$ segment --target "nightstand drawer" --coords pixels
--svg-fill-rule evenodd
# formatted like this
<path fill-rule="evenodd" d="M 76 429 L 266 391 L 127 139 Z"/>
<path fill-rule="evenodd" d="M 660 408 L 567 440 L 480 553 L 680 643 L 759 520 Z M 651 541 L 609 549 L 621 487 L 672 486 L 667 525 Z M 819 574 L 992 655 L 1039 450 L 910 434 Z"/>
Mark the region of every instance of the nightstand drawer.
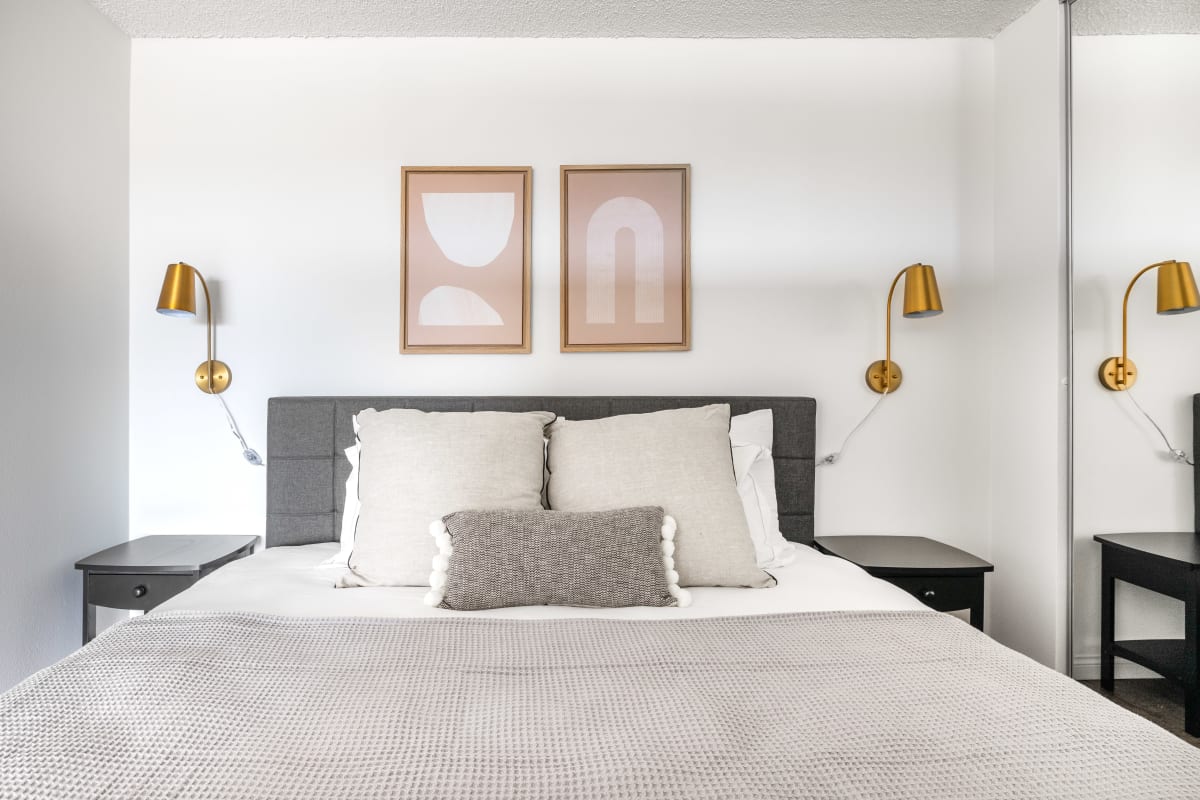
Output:
<path fill-rule="evenodd" d="M 116 574 L 89 574 L 87 586 L 87 599 L 91 604 L 112 608 L 148 611 L 188 588 L 197 580 L 193 575 Z"/>
<path fill-rule="evenodd" d="M 884 579 L 911 594 L 933 609 L 940 611 L 955 611 L 969 608 L 982 603 L 983 585 L 983 577 L 979 576 L 891 576 Z"/>

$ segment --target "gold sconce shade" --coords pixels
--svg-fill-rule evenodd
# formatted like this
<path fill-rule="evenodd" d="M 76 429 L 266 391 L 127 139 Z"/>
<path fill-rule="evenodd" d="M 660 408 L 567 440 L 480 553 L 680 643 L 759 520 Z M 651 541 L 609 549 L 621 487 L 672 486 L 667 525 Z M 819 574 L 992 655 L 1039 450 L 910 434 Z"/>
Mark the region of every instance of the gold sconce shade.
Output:
<path fill-rule="evenodd" d="M 189 265 L 183 262 L 171 264 L 167 267 L 157 307 L 158 313 L 170 316 L 181 316 L 196 315 L 195 289 L 195 281 L 196 271 Z"/>
<path fill-rule="evenodd" d="M 904 377 L 899 367 L 891 358 L 890 324 L 892 303 L 896 287 L 901 279 L 905 280 L 903 316 L 907 318 L 924 318 L 943 314 L 943 308 L 933 266 L 918 263 L 906 267 L 897 274 L 888 293 L 886 312 L 886 356 L 884 360 L 873 362 L 868 368 L 865 376 L 868 387 L 880 394 L 895 392 L 900 386 Z"/>
<path fill-rule="evenodd" d="M 158 313 L 170 316 L 193 316 L 196 312 L 195 282 L 199 281 L 204 293 L 207 318 L 207 359 L 195 370 L 194 379 L 197 386 L 201 391 L 211 394 L 218 394 L 227 389 L 231 381 L 231 373 L 227 364 L 213 358 L 215 340 L 212 319 L 212 306 L 207 284 L 199 271 L 186 263 L 178 262 L 167 266 L 157 307 Z"/>
<path fill-rule="evenodd" d="M 1172 260 L 1168 260 L 1149 265 L 1137 272 L 1127 287 L 1122 304 L 1122 355 L 1107 358 L 1101 363 L 1098 374 L 1101 384 L 1111 391 L 1123 391 L 1132 387 L 1137 379 L 1137 366 L 1128 356 L 1128 309 L 1129 297 L 1139 277 L 1152 270 L 1157 270 L 1157 313 L 1164 315 L 1176 315 L 1200 310 L 1200 295 L 1189 263 Z"/>
<path fill-rule="evenodd" d="M 1157 294 L 1157 313 L 1164 315 L 1172 315 L 1192 312 L 1200 309 L 1200 300 L 1194 276 L 1189 262 L 1167 262 L 1158 269 Z"/>
<path fill-rule="evenodd" d="M 922 318 L 943 314 L 943 308 L 933 266 L 918 264 L 909 267 L 906 271 L 903 316 L 907 318 Z"/>

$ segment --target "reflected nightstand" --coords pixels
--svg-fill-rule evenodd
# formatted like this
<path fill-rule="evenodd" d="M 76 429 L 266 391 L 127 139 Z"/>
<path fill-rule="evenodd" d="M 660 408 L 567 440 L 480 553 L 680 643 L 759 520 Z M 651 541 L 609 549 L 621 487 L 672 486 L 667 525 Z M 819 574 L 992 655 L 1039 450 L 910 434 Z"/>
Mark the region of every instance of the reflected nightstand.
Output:
<path fill-rule="evenodd" d="M 1189 532 L 1132 532 L 1097 535 L 1093 537 L 1101 546 L 1101 687 L 1111 692 L 1114 688 L 1114 657 L 1121 657 L 1145 667 L 1182 686 L 1185 694 L 1185 731 L 1192 736 L 1200 736 L 1200 534 Z M 1185 605 L 1184 638 L 1115 641 L 1115 580 L 1121 580 L 1183 601 Z"/>

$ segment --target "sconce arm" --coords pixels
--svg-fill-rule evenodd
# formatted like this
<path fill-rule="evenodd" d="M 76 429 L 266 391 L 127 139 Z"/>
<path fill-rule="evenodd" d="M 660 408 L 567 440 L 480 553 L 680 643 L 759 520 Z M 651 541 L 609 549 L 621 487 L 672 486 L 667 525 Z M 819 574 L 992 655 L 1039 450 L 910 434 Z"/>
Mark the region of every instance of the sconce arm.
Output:
<path fill-rule="evenodd" d="M 890 356 L 891 350 L 891 315 L 894 293 L 901 279 L 910 269 L 919 264 L 912 264 L 899 271 L 892 283 L 887 296 L 886 307 L 885 339 L 886 343 L 885 363 L 883 375 L 883 379 L 885 388 L 890 388 L 890 376 L 892 365 Z"/>
<path fill-rule="evenodd" d="M 1122 306 L 1122 340 L 1121 359 L 1116 367 L 1118 384 L 1124 385 L 1125 379 L 1126 365 L 1128 361 L 1127 348 L 1128 318 L 1128 304 L 1131 293 L 1138 279 L 1148 272 L 1162 266 L 1173 263 L 1173 260 L 1165 260 L 1147 266 L 1140 270 L 1131 280 L 1124 295 Z"/>
<path fill-rule="evenodd" d="M 202 287 L 205 300 L 207 327 L 206 343 L 207 351 L 207 362 L 213 361 L 214 345 L 214 333 L 212 319 L 212 307 L 209 290 L 206 282 L 201 272 L 193 267 L 192 270 Z"/>

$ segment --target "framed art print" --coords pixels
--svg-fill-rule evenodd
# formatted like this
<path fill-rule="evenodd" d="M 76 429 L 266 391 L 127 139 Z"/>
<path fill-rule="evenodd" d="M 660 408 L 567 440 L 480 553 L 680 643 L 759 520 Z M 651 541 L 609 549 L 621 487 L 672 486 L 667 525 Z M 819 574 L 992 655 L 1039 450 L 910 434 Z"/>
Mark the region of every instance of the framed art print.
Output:
<path fill-rule="evenodd" d="M 686 165 L 631 165 L 623 166 L 562 166 L 561 171 L 561 351 L 624 351 L 687 350 L 690 346 L 690 298 L 689 197 L 690 167 Z"/>
<path fill-rule="evenodd" d="M 530 353 L 530 255 L 532 172 L 531 167 L 406 167 L 402 169 L 401 316 L 401 352 L 406 353 Z"/>

